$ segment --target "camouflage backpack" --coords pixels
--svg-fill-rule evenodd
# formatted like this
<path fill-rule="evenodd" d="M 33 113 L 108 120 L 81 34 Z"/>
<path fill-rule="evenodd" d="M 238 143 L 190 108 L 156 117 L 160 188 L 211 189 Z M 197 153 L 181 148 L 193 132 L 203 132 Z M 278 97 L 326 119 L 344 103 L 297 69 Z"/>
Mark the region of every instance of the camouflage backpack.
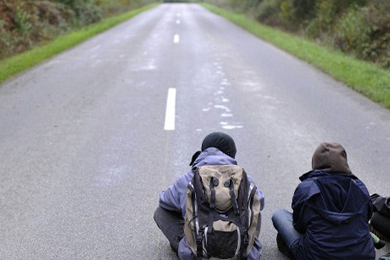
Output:
<path fill-rule="evenodd" d="M 261 204 L 255 184 L 249 181 L 246 173 L 243 168 L 235 165 L 208 165 L 193 169 L 194 175 L 192 180 L 188 185 L 186 201 L 186 214 L 184 230 L 188 245 L 193 253 L 194 259 L 247 259 L 247 255 L 251 250 L 253 246 L 255 237 L 257 237 L 259 233 L 261 221 L 261 216 L 260 212 Z"/>

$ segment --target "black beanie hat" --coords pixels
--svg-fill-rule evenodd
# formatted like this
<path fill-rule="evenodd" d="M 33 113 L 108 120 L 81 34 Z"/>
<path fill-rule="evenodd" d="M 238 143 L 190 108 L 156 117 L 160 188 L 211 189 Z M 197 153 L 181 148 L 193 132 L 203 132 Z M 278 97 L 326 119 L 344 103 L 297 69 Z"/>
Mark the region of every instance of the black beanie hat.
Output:
<path fill-rule="evenodd" d="M 205 137 L 202 143 L 201 151 L 202 150 L 203 151 L 209 147 L 213 147 L 218 149 L 227 155 L 235 159 L 236 151 L 237 153 L 236 148 L 234 140 L 228 135 L 224 133 L 220 132 L 213 132 Z"/>

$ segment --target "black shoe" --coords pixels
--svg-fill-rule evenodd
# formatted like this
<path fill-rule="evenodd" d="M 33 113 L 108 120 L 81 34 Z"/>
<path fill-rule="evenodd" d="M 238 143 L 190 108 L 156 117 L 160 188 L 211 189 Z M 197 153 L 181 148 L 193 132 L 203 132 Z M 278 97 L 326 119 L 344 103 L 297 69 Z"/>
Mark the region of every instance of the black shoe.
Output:
<path fill-rule="evenodd" d="M 176 247 L 175 248 L 171 242 L 170 245 L 170 246 L 173 252 L 177 253 L 177 251 L 178 251 Z"/>
<path fill-rule="evenodd" d="M 179 260 L 178 250 L 177 246 L 176 248 L 171 242 L 170 245 L 170 246 L 172 250 L 176 255 L 178 258 Z M 178 247 L 178 244 L 177 245 Z"/>
<path fill-rule="evenodd" d="M 294 258 L 290 250 L 279 234 L 278 233 L 276 238 L 277 244 L 279 251 L 286 255 L 288 258 L 294 260 Z"/>
<path fill-rule="evenodd" d="M 388 237 L 387 237 L 374 228 L 370 222 L 369 227 L 370 231 L 374 234 L 379 238 L 384 241 L 389 242 L 390 242 L 390 238 Z"/>
<path fill-rule="evenodd" d="M 386 244 L 383 240 L 379 240 L 379 242 L 375 243 L 374 246 L 376 249 L 380 249 L 384 247 Z"/>

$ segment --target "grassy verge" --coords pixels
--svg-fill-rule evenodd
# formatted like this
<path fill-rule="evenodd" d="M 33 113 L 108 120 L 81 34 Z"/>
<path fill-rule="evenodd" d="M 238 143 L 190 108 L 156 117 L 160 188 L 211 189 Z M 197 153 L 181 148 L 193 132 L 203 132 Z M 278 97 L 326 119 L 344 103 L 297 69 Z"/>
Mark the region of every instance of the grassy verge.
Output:
<path fill-rule="evenodd" d="M 10 58 L 0 61 L 0 83 L 1 83 L 10 77 L 47 59 L 86 40 L 87 39 L 112 27 L 134 16 L 155 6 L 157 4 L 153 4 L 122 14 L 122 15 L 105 19 L 98 23 L 86 27 L 82 29 L 63 36 L 61 36 L 45 45 L 37 47 L 32 50 Z"/>
<path fill-rule="evenodd" d="M 374 101 L 379 103 L 390 109 L 390 72 L 373 64 L 355 59 L 337 51 L 325 48 L 314 43 L 263 25 L 242 15 L 227 11 L 208 4 L 203 4 L 204 7 L 217 14 L 222 16 L 266 41 L 271 43 L 303 60 L 308 62 L 359 92 L 365 95 Z"/>

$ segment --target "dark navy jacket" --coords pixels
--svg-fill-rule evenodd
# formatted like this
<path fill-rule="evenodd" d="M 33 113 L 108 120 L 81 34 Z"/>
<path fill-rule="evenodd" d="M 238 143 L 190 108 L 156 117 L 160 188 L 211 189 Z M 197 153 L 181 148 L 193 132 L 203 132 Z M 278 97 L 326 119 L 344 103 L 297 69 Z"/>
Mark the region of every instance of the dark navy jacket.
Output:
<path fill-rule="evenodd" d="M 352 174 L 334 173 L 330 173 L 324 170 L 316 170 L 307 173 L 300 178 L 302 181 L 295 191 L 292 204 L 294 227 L 303 235 L 296 247 L 293 251 L 296 259 L 303 260 L 345 260 L 349 259 L 360 260 L 375 260 L 375 252 L 372 238 L 369 231 L 368 222 L 372 215 L 372 206 L 369 194 L 365 184 Z"/>

